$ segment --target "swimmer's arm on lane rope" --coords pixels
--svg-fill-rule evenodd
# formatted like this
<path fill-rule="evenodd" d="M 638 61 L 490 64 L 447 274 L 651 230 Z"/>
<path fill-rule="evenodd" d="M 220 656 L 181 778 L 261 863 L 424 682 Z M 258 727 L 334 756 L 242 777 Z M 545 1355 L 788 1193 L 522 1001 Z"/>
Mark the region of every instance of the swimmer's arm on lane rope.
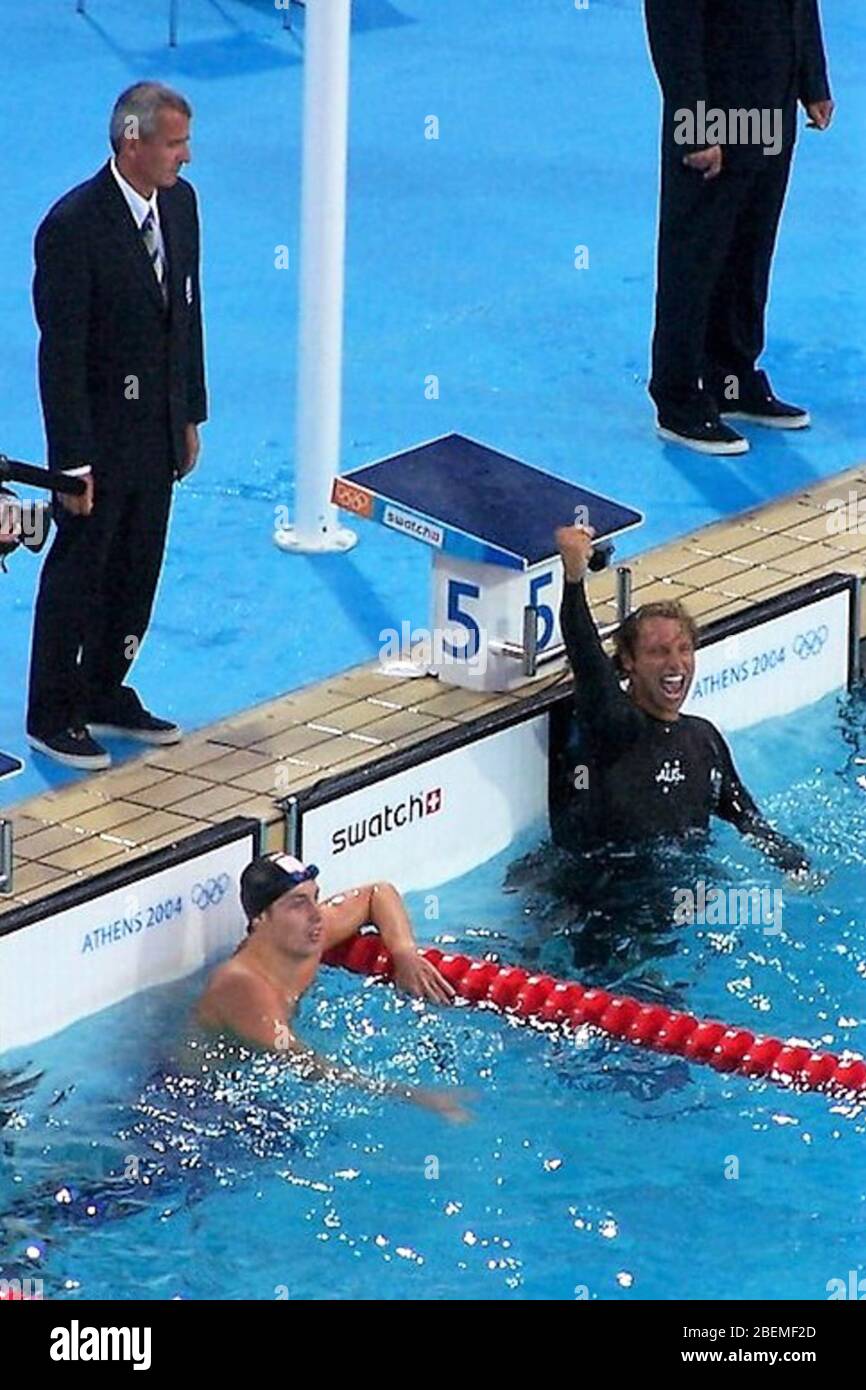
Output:
<path fill-rule="evenodd" d="M 379 1080 L 319 1054 L 299 1039 L 281 1012 L 281 1002 L 271 990 L 246 976 L 229 976 L 212 991 L 206 1013 L 199 1013 L 200 1021 L 211 1030 L 230 1032 L 250 1046 L 268 1053 L 278 1053 L 296 1076 L 308 1081 L 331 1081 L 370 1093 L 407 1101 L 456 1121 L 467 1120 L 468 1114 L 461 1102 L 462 1091 L 434 1090 Z"/>
<path fill-rule="evenodd" d="M 456 995 L 455 990 L 433 965 L 419 954 L 408 915 L 400 893 L 390 882 L 377 882 L 355 888 L 336 895 L 322 905 L 325 934 L 325 950 L 349 939 L 363 926 L 374 925 L 393 960 L 395 985 L 413 995 L 444 1004 L 452 1003 Z"/>
<path fill-rule="evenodd" d="M 728 745 L 717 729 L 713 729 L 716 751 L 721 765 L 722 779 L 717 814 L 730 823 L 743 835 L 752 841 L 785 872 L 799 875 L 807 873 L 810 867 L 808 857 L 803 848 L 774 829 L 766 820 L 737 774 Z"/>

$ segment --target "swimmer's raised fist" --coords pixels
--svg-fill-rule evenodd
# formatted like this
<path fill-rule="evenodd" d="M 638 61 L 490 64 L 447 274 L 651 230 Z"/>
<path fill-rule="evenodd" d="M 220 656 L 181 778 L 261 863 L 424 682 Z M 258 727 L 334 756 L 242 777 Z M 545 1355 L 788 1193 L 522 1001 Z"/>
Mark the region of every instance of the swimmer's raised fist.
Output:
<path fill-rule="evenodd" d="M 566 579 L 570 582 L 579 582 L 584 578 L 593 552 L 594 527 L 573 525 L 558 527 L 554 534 L 556 546 L 563 559 Z"/>

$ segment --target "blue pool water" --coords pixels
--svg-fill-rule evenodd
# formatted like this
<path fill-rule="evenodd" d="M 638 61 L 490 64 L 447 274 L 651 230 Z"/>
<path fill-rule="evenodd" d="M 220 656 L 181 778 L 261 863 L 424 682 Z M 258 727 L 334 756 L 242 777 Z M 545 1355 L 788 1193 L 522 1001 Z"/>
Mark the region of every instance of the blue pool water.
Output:
<path fill-rule="evenodd" d="M 353 0 L 352 73 L 342 468 L 348 469 L 454 429 L 642 509 L 647 525 L 622 544 L 622 556 L 843 469 L 864 456 L 862 393 L 866 283 L 861 273 L 866 157 L 864 153 L 866 10 L 852 2 L 822 6 L 838 111 L 832 132 L 803 131 L 775 265 L 767 364 L 781 392 L 812 407 L 815 429 L 794 436 L 764 430 L 750 456 L 721 462 L 658 443 L 645 387 L 654 280 L 658 91 L 646 51 L 641 0 L 596 0 L 581 12 L 569 1 Z M 69 0 L 31 0 L 3 6 L 0 123 L 9 132 L 0 250 L 0 451 L 25 459 L 43 458 L 30 288 L 33 231 L 51 203 L 104 162 L 108 113 L 120 89 L 146 75 L 184 90 L 194 106 L 191 178 L 199 193 L 203 232 L 203 288 L 211 409 L 200 468 L 177 493 L 162 589 L 135 678 L 149 706 L 194 728 L 377 655 L 381 630 L 426 624 L 430 555 L 387 529 L 360 526 L 361 544 L 346 557 L 288 558 L 270 544 L 278 506 L 293 512 L 302 11 L 295 6 L 293 35 L 285 32 L 270 0 L 181 0 L 180 47 L 166 47 L 167 1 L 90 0 L 86 19 Z M 18 554 L 0 585 L 0 748 L 28 757 L 23 728 L 31 616 L 40 561 Z M 24 775 L 0 784 L 1 805 L 69 780 L 72 774 L 34 756 Z M 589 247 L 588 271 L 573 269 L 575 245 Z M 289 269 L 274 269 L 275 246 L 289 246 Z M 429 115 L 439 117 L 440 139 L 424 140 Z M 439 378 L 438 400 L 424 390 L 431 373 Z"/>
<path fill-rule="evenodd" d="M 0 1275 L 42 1274 L 46 1295 L 70 1298 L 666 1298 L 827 1298 L 827 1281 L 863 1272 L 862 1114 L 859 1109 L 582 1035 L 572 1038 L 466 1005 L 449 1010 L 422 1005 L 342 971 L 325 969 L 302 1006 L 298 1031 L 315 1047 L 380 1076 L 472 1090 L 473 1123 L 453 1127 L 419 1109 L 288 1079 L 268 1056 L 239 1062 L 212 1057 L 207 1076 L 185 1081 L 165 1065 L 201 979 L 149 992 L 0 1062 Z M 767 937 L 758 926 L 678 928 L 654 937 L 634 978 L 706 1015 L 828 1048 L 866 1051 L 863 981 L 866 970 L 866 700 L 860 695 L 766 724 L 733 739 L 738 766 L 771 818 L 807 845 L 825 886 L 808 892 L 792 891 L 728 826 L 718 829 L 708 864 L 714 882 L 783 887 L 782 931 Z M 568 904 L 544 900 L 544 863 L 517 887 L 511 865 L 538 844 L 532 836 L 469 876 L 410 900 L 420 937 L 515 962 L 567 961 Z M 675 870 L 688 883 L 685 860 Z"/>

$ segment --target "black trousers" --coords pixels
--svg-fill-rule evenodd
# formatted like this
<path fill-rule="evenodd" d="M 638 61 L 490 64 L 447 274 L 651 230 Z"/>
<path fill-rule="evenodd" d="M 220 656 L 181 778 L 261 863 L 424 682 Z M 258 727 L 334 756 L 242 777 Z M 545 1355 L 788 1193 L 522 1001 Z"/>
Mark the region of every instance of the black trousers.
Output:
<path fill-rule="evenodd" d="M 168 464 L 145 477 L 95 478 L 94 510 L 89 517 L 74 517 L 55 500 L 56 534 L 42 568 L 34 621 L 27 728 L 32 735 L 44 737 L 91 720 L 109 720 L 113 713 L 120 715 L 132 692 L 120 690 L 147 631 L 163 559 L 172 493 L 172 479 Z"/>
<path fill-rule="evenodd" d="M 717 179 L 704 181 L 702 174 L 683 165 L 681 151 L 663 151 L 662 162 L 655 325 L 649 393 L 659 407 L 684 405 L 694 399 L 701 378 L 706 385 L 732 375 L 746 388 L 765 343 L 765 317 L 772 258 L 790 172 L 791 150 L 763 160 L 759 168 L 724 170 Z"/>

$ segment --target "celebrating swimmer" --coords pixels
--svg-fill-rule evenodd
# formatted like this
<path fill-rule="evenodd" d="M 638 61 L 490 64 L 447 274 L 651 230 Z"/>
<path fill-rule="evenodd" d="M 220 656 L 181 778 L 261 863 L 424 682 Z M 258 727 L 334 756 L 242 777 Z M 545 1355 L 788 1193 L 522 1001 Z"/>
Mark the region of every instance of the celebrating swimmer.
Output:
<path fill-rule="evenodd" d="M 333 1080 L 415 1103 L 459 1122 L 469 1117 L 453 1093 L 380 1082 L 315 1053 L 295 1035 L 293 1023 L 299 1001 L 315 980 L 323 953 L 350 938 L 363 926 L 375 925 L 392 958 L 395 984 L 415 997 L 450 1005 L 456 994 L 449 982 L 418 952 L 402 897 L 391 884 L 380 882 L 358 887 L 320 902 L 316 867 L 284 855 L 255 858 L 241 875 L 241 901 L 248 920 L 248 936 L 231 958 L 213 971 L 197 1009 L 198 1022 L 211 1031 L 229 1032 L 257 1049 L 282 1052 L 304 1079 Z"/>
<path fill-rule="evenodd" d="M 616 631 L 614 663 L 605 654 L 587 604 L 584 581 L 593 548 L 593 528 L 567 525 L 556 530 L 555 541 L 564 561 L 565 579 L 560 619 L 562 633 L 575 677 L 575 710 L 585 742 L 587 775 L 592 810 L 587 837 L 598 844 L 631 845 L 657 837 L 680 839 L 691 831 L 707 831 L 711 813 L 731 823 L 785 871 L 803 875 L 809 868 L 803 849 L 771 828 L 737 775 L 729 748 L 720 732 L 706 719 L 680 713 L 694 677 L 697 627 L 686 609 L 677 602 L 647 604 L 629 616 Z"/>

